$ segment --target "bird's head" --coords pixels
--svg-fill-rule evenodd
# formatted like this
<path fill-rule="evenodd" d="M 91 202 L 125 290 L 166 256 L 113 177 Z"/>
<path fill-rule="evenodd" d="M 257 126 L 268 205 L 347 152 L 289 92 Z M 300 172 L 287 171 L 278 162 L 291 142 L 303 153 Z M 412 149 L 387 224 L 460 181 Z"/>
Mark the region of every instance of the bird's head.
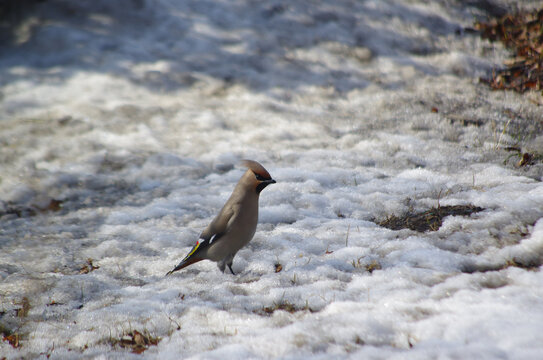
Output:
<path fill-rule="evenodd" d="M 255 161 L 251 160 L 243 160 L 241 164 L 249 169 L 247 171 L 252 177 L 252 182 L 254 185 L 257 195 L 267 186 L 276 182 L 271 176 L 265 168 L 259 163 Z"/>

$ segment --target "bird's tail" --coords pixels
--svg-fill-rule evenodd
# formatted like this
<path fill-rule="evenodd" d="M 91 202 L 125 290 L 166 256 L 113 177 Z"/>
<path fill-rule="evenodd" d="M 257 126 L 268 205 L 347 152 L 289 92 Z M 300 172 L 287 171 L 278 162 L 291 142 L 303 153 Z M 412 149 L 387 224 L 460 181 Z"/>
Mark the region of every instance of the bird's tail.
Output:
<path fill-rule="evenodd" d="M 167 276 L 174 272 L 182 269 L 192 264 L 200 261 L 203 260 L 200 256 L 196 255 L 199 250 L 202 243 L 199 239 L 196 243 L 186 256 L 183 259 L 173 270 L 169 271 L 166 275 Z"/>
<path fill-rule="evenodd" d="M 167 276 L 190 265 L 200 261 L 204 259 L 196 258 L 187 258 L 189 259 L 185 259 L 178 264 L 175 268 L 167 273 L 166 272 L 166 276 Z"/>

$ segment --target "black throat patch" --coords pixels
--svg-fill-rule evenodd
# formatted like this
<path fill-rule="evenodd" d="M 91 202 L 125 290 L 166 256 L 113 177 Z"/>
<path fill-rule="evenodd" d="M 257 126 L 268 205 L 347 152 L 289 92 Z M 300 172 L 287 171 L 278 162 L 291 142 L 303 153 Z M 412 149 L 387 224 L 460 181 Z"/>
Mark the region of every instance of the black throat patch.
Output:
<path fill-rule="evenodd" d="M 257 194 L 261 194 L 259 193 L 271 183 L 266 182 L 262 182 L 257 185 L 256 190 Z"/>

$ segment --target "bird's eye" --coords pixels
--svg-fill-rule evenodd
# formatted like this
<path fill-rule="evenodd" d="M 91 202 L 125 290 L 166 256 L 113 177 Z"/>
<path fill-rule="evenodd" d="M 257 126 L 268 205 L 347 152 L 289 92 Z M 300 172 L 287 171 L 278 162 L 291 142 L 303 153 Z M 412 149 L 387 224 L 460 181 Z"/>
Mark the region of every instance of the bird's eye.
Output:
<path fill-rule="evenodd" d="M 255 174 L 256 179 L 259 181 L 265 181 L 266 179 L 262 176 L 259 174 Z"/>

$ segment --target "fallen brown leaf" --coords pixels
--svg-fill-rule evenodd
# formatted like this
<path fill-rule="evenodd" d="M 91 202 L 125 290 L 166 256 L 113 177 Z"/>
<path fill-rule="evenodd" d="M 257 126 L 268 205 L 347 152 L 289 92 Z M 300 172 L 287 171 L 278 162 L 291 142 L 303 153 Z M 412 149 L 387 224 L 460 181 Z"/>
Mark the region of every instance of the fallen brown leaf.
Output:
<path fill-rule="evenodd" d="M 498 19 L 486 23 L 480 22 L 474 26 L 480 32 L 481 37 L 493 41 L 501 41 L 507 47 L 514 51 L 515 57 L 505 62 L 506 68 L 494 70 L 491 79 L 481 78 L 480 80 L 496 90 L 513 90 L 522 93 L 528 90 L 543 90 L 543 84 L 543 15 L 543 9 L 531 12 L 521 12 L 514 14 L 508 14 Z"/>
<path fill-rule="evenodd" d="M 13 348 L 17 348 L 21 347 L 21 345 L 19 341 L 19 334 L 11 334 L 13 335 L 5 336 L 4 335 L 3 340 L 8 342 Z"/>

